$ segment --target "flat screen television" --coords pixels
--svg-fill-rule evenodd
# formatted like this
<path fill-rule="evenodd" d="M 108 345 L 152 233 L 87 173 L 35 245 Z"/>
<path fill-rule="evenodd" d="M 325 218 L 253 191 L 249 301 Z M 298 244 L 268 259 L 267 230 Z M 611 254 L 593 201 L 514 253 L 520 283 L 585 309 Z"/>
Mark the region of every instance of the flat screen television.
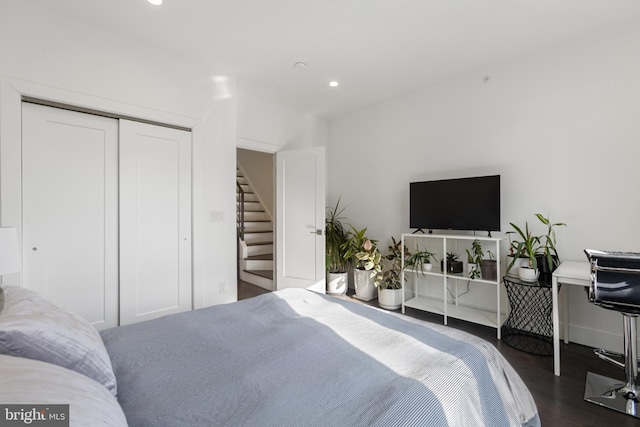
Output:
<path fill-rule="evenodd" d="M 500 231 L 500 175 L 487 176 L 415 182 L 410 182 L 410 228 L 425 230 L 453 230 Z"/>

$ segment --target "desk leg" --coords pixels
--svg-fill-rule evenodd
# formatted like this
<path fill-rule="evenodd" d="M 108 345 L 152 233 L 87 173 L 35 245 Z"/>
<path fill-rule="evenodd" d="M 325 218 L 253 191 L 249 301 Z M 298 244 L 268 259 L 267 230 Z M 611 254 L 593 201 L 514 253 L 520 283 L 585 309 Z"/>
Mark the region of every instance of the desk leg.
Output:
<path fill-rule="evenodd" d="M 569 322 L 568 318 L 569 314 L 569 309 L 568 300 L 569 298 L 568 293 L 569 291 L 568 286 L 565 285 L 563 290 L 558 291 L 563 293 L 562 298 L 562 303 L 563 309 L 562 307 L 563 327 L 563 335 L 564 343 L 567 344 L 569 343 Z"/>
<path fill-rule="evenodd" d="M 552 312 L 553 318 L 553 340 L 554 350 L 553 354 L 554 360 L 554 373 L 556 376 L 560 376 L 560 349 L 559 326 L 559 317 L 558 294 L 558 284 L 557 277 L 552 277 L 552 300 L 553 308 Z"/>

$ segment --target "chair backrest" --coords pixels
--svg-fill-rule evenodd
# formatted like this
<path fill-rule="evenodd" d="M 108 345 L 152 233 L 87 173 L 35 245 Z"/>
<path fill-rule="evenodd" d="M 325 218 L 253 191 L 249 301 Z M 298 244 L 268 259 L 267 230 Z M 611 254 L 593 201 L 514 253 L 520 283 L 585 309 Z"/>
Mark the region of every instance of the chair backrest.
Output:
<path fill-rule="evenodd" d="M 640 314 L 640 253 L 618 252 L 606 252 L 586 248 L 585 252 L 590 262 L 591 268 L 591 277 L 588 295 L 589 301 L 605 308 L 631 314 Z"/>

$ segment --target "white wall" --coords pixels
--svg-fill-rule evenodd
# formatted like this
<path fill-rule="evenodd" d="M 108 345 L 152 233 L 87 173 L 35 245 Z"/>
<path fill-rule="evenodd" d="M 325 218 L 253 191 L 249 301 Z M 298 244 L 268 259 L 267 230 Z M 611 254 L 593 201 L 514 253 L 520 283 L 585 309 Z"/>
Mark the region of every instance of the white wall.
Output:
<path fill-rule="evenodd" d="M 239 96 L 237 104 L 237 129 L 238 147 L 273 153 L 282 149 L 293 149 L 326 146 L 328 142 L 328 123 L 326 119 L 302 113 L 246 96 Z"/>
<path fill-rule="evenodd" d="M 640 181 L 640 30 L 623 29 L 611 34 L 601 35 L 548 49 L 512 62 L 500 64 L 358 111 L 330 122 L 329 169 L 329 206 L 341 196 L 343 205 L 349 205 L 345 213 L 357 228 L 368 226 L 370 237 L 380 239 L 385 250 L 390 237 L 408 231 L 409 181 L 448 178 L 498 173 L 502 175 L 502 231 L 509 231 L 509 221 L 521 224 L 530 220 L 541 233 L 534 214 L 538 212 L 569 225 L 558 231 L 558 249 L 563 260 L 585 260 L 583 248 L 640 252 L 640 199 L 637 195 Z M 621 315 L 588 304 L 583 289 L 574 287 L 570 292 L 571 341 L 613 348 L 621 348 Z M 484 298 L 472 290 L 467 301 Z M 485 75 L 491 76 L 488 82 L 482 81 Z"/>
<path fill-rule="evenodd" d="M 194 301 L 197 307 L 236 300 L 235 197 L 236 120 L 235 79 L 231 76 L 221 82 L 214 83 L 215 71 L 170 53 L 152 48 L 133 40 L 33 6 L 19 0 L 3 0 L 0 5 L 0 75 L 58 89 L 72 98 L 82 98 L 98 105 L 113 105 L 139 116 L 174 117 L 178 121 L 198 122 L 196 139 L 200 142 L 194 148 Z M 226 212 L 226 221 L 222 223 L 208 223 L 210 210 Z M 12 192 L 20 182 L 2 184 L 6 192 Z M 10 215 L 3 210 L 3 225 L 11 225 Z M 219 282 L 227 282 L 227 293 L 219 294 Z M 5 131 L 2 143 L 12 137 Z M 0 116 L 6 118 L 7 110 L 2 110 Z"/>

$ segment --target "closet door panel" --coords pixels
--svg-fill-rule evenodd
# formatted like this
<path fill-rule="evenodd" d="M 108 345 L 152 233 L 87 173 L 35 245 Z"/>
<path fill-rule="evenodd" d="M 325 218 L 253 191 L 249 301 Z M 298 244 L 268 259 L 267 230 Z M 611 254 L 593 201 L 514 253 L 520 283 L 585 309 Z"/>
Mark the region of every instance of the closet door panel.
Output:
<path fill-rule="evenodd" d="M 121 325 L 192 309 L 191 265 L 191 151 L 191 136 L 189 132 L 140 123 L 121 120 L 120 125 L 120 285 Z"/>
<path fill-rule="evenodd" d="M 50 107 L 23 103 L 23 183 L 23 286 L 38 292 L 54 302 L 84 317 L 99 329 L 116 326 L 118 321 L 118 252 L 117 231 L 118 227 L 117 164 L 118 125 L 117 120 Z"/>

